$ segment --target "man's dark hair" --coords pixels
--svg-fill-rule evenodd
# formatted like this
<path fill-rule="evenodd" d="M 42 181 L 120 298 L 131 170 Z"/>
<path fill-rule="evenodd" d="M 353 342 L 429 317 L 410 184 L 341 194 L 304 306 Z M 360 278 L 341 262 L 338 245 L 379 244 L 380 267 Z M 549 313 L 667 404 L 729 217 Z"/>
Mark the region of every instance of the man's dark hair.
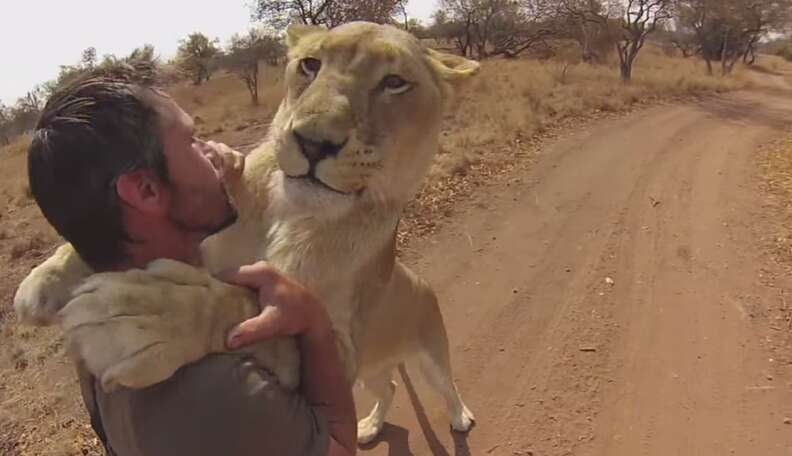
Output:
<path fill-rule="evenodd" d="M 157 113 L 144 98 L 149 82 L 139 68 L 124 66 L 99 71 L 87 75 L 56 91 L 49 99 L 36 126 L 28 156 L 28 172 L 31 191 L 44 216 L 60 235 L 70 242 L 83 259 L 96 270 L 106 270 L 126 259 L 126 244 L 133 241 L 126 231 L 121 205 L 114 185 L 121 174 L 148 168 L 166 183 L 168 176 Z"/>

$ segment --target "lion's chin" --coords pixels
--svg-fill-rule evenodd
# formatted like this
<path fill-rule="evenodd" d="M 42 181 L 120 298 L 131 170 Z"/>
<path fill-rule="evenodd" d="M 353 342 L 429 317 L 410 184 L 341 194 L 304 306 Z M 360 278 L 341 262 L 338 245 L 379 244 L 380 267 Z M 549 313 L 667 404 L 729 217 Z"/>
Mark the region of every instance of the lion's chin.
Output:
<path fill-rule="evenodd" d="M 285 175 L 288 180 L 295 180 L 299 182 L 303 182 L 304 184 L 314 186 L 327 191 L 346 196 L 351 197 L 359 194 L 361 192 L 346 192 L 332 187 L 321 180 L 310 174 L 299 176 L 293 176 Z"/>
<path fill-rule="evenodd" d="M 273 209 L 283 215 L 303 216 L 309 214 L 314 217 L 326 220 L 337 219 L 344 216 L 354 209 L 358 200 L 355 193 L 345 193 L 332 189 L 325 184 L 313 179 L 305 177 L 291 177 L 280 171 L 273 176 L 272 198 Z"/>

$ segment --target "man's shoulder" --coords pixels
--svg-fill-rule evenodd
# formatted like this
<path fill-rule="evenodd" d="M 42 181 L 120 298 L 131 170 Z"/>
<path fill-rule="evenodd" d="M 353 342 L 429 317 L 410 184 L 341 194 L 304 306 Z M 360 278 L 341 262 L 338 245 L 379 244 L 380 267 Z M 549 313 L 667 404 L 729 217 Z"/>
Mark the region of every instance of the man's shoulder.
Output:
<path fill-rule="evenodd" d="M 328 444 L 326 424 L 318 418 L 300 396 L 281 387 L 275 377 L 248 355 L 237 353 L 211 355 L 182 368 L 170 379 L 144 389 L 135 390 L 122 388 L 108 393 L 97 391 L 98 406 L 110 441 L 119 454 L 127 454 L 124 449 L 141 448 L 144 455 L 174 454 L 232 454 L 236 455 L 261 454 L 323 454 Z M 294 448 L 295 442 L 303 442 L 308 451 L 293 453 L 287 449 Z"/>
<path fill-rule="evenodd" d="M 175 401 L 192 396 L 199 396 L 201 400 L 210 402 L 236 399 L 245 400 L 268 389 L 283 391 L 275 377 L 252 357 L 243 353 L 224 353 L 209 355 L 180 369 L 169 379 L 146 388 L 137 390 L 122 388 L 110 393 L 104 393 L 105 396 L 119 396 L 143 405 L 152 400 L 159 408 L 171 401 Z"/>

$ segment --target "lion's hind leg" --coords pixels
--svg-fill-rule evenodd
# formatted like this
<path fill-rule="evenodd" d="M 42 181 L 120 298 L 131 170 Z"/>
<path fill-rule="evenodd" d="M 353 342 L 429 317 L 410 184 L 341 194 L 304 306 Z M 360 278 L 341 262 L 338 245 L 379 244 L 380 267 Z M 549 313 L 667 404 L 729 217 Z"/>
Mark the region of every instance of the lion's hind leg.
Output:
<path fill-rule="evenodd" d="M 420 370 L 431 387 L 441 394 L 445 401 L 451 426 L 457 432 L 467 432 L 472 428 L 475 418 L 473 414 L 464 403 L 453 381 L 447 340 L 441 340 L 426 341 L 423 350 L 418 355 L 417 359 Z M 441 338 L 445 339 L 444 333 Z"/>
<path fill-rule="evenodd" d="M 448 338 L 435 294 L 427 284 L 421 281 L 419 287 L 423 289 L 419 295 L 423 312 L 424 320 L 420 330 L 418 340 L 420 348 L 417 354 L 417 364 L 430 386 L 442 395 L 446 403 L 451 426 L 457 432 L 468 432 L 472 427 L 475 419 L 473 413 L 465 406 L 453 380 Z"/>
<path fill-rule="evenodd" d="M 381 429 L 387 410 L 391 403 L 395 385 L 392 381 L 392 372 L 398 363 L 415 361 L 431 387 L 442 395 L 446 402 L 452 428 L 460 432 L 466 432 L 471 429 L 474 419 L 473 415 L 463 402 L 453 381 L 448 339 L 437 299 L 431 287 L 398 261 L 389 285 L 381 300 L 369 309 L 362 322 L 364 329 L 356 341 L 360 354 L 360 375 L 365 387 L 372 392 L 377 400 L 377 404 L 368 416 L 358 424 L 359 442 L 371 441 Z"/>

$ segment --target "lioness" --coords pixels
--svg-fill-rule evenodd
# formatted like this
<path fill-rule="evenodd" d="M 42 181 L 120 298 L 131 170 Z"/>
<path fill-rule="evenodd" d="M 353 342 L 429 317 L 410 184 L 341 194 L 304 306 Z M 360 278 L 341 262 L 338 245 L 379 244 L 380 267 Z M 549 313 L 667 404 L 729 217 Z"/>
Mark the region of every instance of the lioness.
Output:
<path fill-rule="evenodd" d="M 201 248 L 208 273 L 264 259 L 314 292 L 327 305 L 351 379 L 358 378 L 378 400 L 370 414 L 359 422 L 359 442 L 372 441 L 381 429 L 394 393 L 393 368 L 413 354 L 430 384 L 445 397 L 453 430 L 468 431 L 474 417 L 463 403 L 452 380 L 448 341 L 436 297 L 429 286 L 395 258 L 395 235 L 401 212 L 420 186 L 436 152 L 443 108 L 458 85 L 478 71 L 478 63 L 427 49 L 411 35 L 393 27 L 366 23 L 350 23 L 331 30 L 306 26 L 292 26 L 287 31 L 288 59 L 285 82 L 286 92 L 265 142 L 248 156 L 240 179 L 228 187 L 241 216 L 236 224 L 205 242 Z M 74 287 L 91 272 L 68 245 L 30 273 L 18 290 L 13 304 L 23 320 L 43 324 L 61 322 L 72 347 L 105 386 L 143 387 L 167 379 L 176 369 L 213 351 L 222 351 L 227 328 L 258 311 L 250 293 L 218 282 L 206 272 L 164 259 L 153 263 L 145 270 L 94 275 L 74 291 Z M 297 361 L 291 341 L 278 341 L 256 348 L 285 385 L 297 385 Z"/>

